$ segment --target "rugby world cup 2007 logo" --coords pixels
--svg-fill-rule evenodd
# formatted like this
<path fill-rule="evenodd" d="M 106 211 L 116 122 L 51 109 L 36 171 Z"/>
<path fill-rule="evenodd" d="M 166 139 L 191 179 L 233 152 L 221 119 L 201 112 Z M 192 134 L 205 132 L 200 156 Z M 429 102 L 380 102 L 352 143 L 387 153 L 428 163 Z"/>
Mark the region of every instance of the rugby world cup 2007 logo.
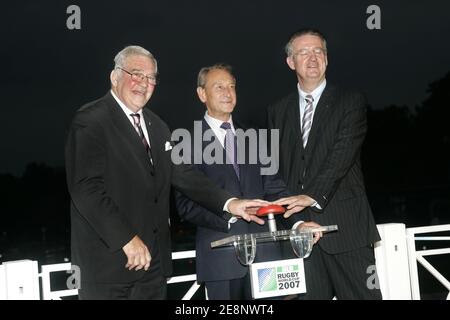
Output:
<path fill-rule="evenodd" d="M 258 278 L 259 292 L 264 292 L 280 290 L 285 289 L 292 289 L 298 287 L 299 283 L 299 267 L 296 263 L 292 265 L 282 266 L 267 268 L 258 269 Z"/>
<path fill-rule="evenodd" d="M 273 268 L 268 268 L 258 269 L 258 282 L 259 292 L 262 292 L 273 291 L 277 290 L 276 271 L 276 267 L 271 267 Z"/>

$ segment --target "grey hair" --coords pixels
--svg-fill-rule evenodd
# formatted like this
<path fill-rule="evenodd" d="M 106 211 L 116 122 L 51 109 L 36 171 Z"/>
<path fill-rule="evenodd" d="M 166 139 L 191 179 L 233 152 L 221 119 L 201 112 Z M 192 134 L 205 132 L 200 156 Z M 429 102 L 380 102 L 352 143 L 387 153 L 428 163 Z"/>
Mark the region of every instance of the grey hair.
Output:
<path fill-rule="evenodd" d="M 325 52 L 327 51 L 327 42 L 325 37 L 323 33 L 315 29 L 300 29 L 291 34 L 291 35 L 288 42 L 285 46 L 285 51 L 287 55 L 287 56 L 291 56 L 294 54 L 292 46 L 293 42 L 299 37 L 305 35 L 311 35 L 319 37 L 322 41 Z"/>
<path fill-rule="evenodd" d="M 222 63 L 217 63 L 213 65 L 201 68 L 201 69 L 198 74 L 197 81 L 197 86 L 200 87 L 204 88 L 206 83 L 206 77 L 209 72 L 213 70 L 223 70 L 227 72 L 234 78 L 235 78 L 232 72 L 232 68 L 230 65 Z"/>
<path fill-rule="evenodd" d="M 141 46 L 131 45 L 132 46 L 128 46 L 123 49 L 118 53 L 117 54 L 114 59 L 115 64 L 114 69 L 118 68 L 122 68 L 126 67 L 124 66 L 126 59 L 130 56 L 136 55 L 145 56 L 152 60 L 155 66 L 155 72 L 156 74 L 158 70 L 157 65 L 157 61 L 153 55 L 153 54 Z"/>

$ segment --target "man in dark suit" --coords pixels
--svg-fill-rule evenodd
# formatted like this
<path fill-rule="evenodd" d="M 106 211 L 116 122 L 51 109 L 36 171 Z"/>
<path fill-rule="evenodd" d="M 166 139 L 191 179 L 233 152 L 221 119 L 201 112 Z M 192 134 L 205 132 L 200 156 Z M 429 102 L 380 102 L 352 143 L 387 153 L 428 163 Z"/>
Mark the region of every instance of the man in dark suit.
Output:
<path fill-rule="evenodd" d="M 259 162 L 251 164 L 249 160 L 249 148 L 259 144 L 255 142 L 250 146 L 237 145 L 241 140 L 236 138 L 236 129 L 244 129 L 236 123 L 232 117 L 232 113 L 236 104 L 236 81 L 230 66 L 222 64 L 217 64 L 212 66 L 203 68 L 199 71 L 197 92 L 200 99 L 206 106 L 207 110 L 201 124 L 201 135 L 208 131 L 212 131 L 213 141 L 204 141 L 201 147 L 193 149 L 203 154 L 204 150 L 212 144 L 218 145 L 213 149 L 222 151 L 219 163 L 212 163 L 205 161 L 196 164 L 195 168 L 207 175 L 218 186 L 228 191 L 235 196 L 273 200 L 289 195 L 284 182 L 275 175 L 261 175 L 261 166 Z M 176 192 L 176 201 L 180 216 L 184 219 L 197 225 L 196 244 L 196 266 L 197 280 L 205 283 L 209 300 L 226 300 L 251 299 L 250 284 L 248 267 L 239 263 L 233 247 L 211 249 L 211 242 L 233 235 L 264 232 L 269 232 L 268 227 L 233 218 L 227 222 L 200 205 Z M 269 261 L 282 259 L 280 242 L 266 244 L 257 244 L 256 261 Z M 246 161 L 238 162 L 237 150 L 244 153 L 244 148 L 246 153 Z M 305 222 L 302 226 L 319 226 L 312 222 Z M 257 153 L 257 149 L 250 151 Z M 190 156 L 195 159 L 195 154 Z"/>
<path fill-rule="evenodd" d="M 272 106 L 268 110 L 268 128 L 280 130 L 280 172 L 287 184 L 290 191 L 300 195 L 278 200 L 276 203 L 289 206 L 285 218 L 296 212 L 303 211 L 290 219 L 312 219 L 323 225 L 338 225 L 339 230 L 324 237 L 312 252 L 310 259 L 305 260 L 306 284 L 307 288 L 306 299 L 329 299 L 335 296 L 339 299 L 381 299 L 380 291 L 367 282 L 372 273 L 368 273 L 368 267 L 376 264 L 372 244 L 380 239 L 366 195 L 361 168 L 360 156 L 361 148 L 367 128 L 366 117 L 366 102 L 362 94 L 355 91 L 339 88 L 326 82 L 325 73 L 328 64 L 326 41 L 322 34 L 315 30 L 303 29 L 293 34 L 286 46 L 287 64 L 296 73 L 298 82 L 296 90 Z"/>
<path fill-rule="evenodd" d="M 112 89 L 103 97 L 82 107 L 76 114 L 72 122 L 66 145 L 66 167 L 68 188 L 71 196 L 72 264 L 80 266 L 81 278 L 81 287 L 78 294 L 81 299 L 164 299 L 166 295 L 166 277 L 172 272 L 169 224 L 169 197 L 171 185 L 208 208 L 216 214 L 217 219 L 229 220 L 231 216 L 228 211 L 249 221 L 262 222 L 259 218 L 245 211 L 251 207 L 261 206 L 262 202 L 235 199 L 227 192 L 216 187 L 203 175 L 186 165 L 174 165 L 171 160 L 171 134 L 166 124 L 156 115 L 144 107 L 149 100 L 156 86 L 157 63 L 153 55 L 142 47 L 128 46 L 115 56 L 115 67 L 110 76 Z"/>

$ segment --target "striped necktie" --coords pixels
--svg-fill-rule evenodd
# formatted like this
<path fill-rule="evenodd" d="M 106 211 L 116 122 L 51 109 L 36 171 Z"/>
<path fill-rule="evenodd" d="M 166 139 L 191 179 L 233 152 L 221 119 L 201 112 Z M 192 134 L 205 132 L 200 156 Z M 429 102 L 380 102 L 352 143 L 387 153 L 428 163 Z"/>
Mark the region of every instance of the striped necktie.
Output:
<path fill-rule="evenodd" d="M 302 133 L 303 147 L 306 148 L 307 143 L 309 134 L 312 126 L 313 106 L 313 102 L 314 100 L 312 96 L 313 95 L 307 95 L 305 98 L 306 104 L 307 102 L 305 109 L 303 117 L 302 126 Z"/>
<path fill-rule="evenodd" d="M 140 121 L 140 115 L 138 114 L 131 114 L 129 115 L 133 118 L 135 129 L 136 129 L 143 144 L 149 157 L 152 164 L 153 164 L 152 156 L 151 153 L 151 149 L 149 144 L 143 132 Z"/>

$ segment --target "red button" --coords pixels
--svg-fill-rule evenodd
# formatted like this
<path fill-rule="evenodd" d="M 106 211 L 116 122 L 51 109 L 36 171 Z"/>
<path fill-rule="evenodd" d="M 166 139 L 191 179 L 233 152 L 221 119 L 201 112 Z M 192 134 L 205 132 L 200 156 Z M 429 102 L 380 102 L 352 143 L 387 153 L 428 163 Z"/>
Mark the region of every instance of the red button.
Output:
<path fill-rule="evenodd" d="M 259 208 L 256 214 L 258 216 L 265 216 L 269 214 L 275 214 L 273 215 L 285 213 L 284 212 L 287 210 L 285 208 L 279 205 L 269 205 L 267 206 Z"/>

